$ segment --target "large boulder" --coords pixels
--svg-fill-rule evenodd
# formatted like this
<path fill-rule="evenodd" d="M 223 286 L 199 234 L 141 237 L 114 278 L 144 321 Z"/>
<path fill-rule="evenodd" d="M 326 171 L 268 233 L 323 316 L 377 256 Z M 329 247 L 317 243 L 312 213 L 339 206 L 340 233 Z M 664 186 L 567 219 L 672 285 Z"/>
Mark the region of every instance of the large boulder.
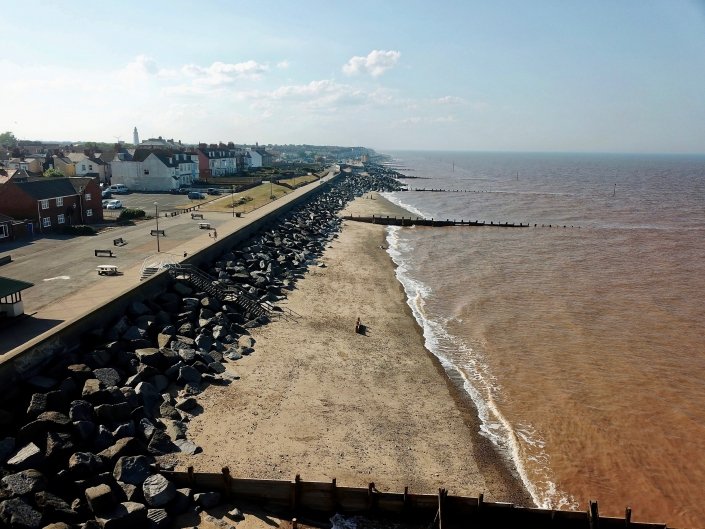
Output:
<path fill-rule="evenodd" d="M 0 520 L 9 527 L 27 529 L 40 529 L 42 526 L 42 515 L 22 498 L 14 498 L 0 502 Z"/>
<path fill-rule="evenodd" d="M 121 377 L 117 370 L 113 368 L 109 368 L 98 368 L 93 371 L 95 378 L 99 380 L 105 387 L 118 386 L 120 385 Z"/>
<path fill-rule="evenodd" d="M 113 473 L 114 478 L 118 481 L 134 485 L 141 486 L 150 474 L 150 460 L 146 456 L 140 455 L 135 456 L 127 456 L 119 458 L 115 466 Z"/>
<path fill-rule="evenodd" d="M 19 496 L 44 490 L 47 485 L 47 479 L 42 473 L 34 469 L 28 469 L 14 474 L 10 474 L 1 479 L 3 484 L 14 496 Z"/>
<path fill-rule="evenodd" d="M 27 469 L 38 466 L 44 460 L 44 454 L 37 445 L 33 443 L 29 443 L 16 452 L 7 462 L 7 465 L 16 469 Z"/>
<path fill-rule="evenodd" d="M 85 496 L 89 507 L 93 513 L 104 513 L 112 510 L 116 502 L 115 498 L 111 489 L 107 484 L 100 484 L 96 486 L 86 489 Z"/>
<path fill-rule="evenodd" d="M 110 512 L 95 518 L 102 529 L 135 529 L 147 526 L 147 509 L 144 504 L 135 502 L 121 502 Z"/>
<path fill-rule="evenodd" d="M 176 495 L 176 489 L 174 485 L 159 473 L 154 475 L 150 476 L 143 482 L 142 487 L 144 496 L 147 503 L 150 507 L 162 507 L 168 504 Z"/>

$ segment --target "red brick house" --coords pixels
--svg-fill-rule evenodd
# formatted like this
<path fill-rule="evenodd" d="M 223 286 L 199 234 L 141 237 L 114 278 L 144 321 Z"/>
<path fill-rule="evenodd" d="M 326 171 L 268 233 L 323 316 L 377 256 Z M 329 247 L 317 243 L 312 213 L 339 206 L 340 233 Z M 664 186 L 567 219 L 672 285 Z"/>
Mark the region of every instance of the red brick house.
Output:
<path fill-rule="evenodd" d="M 102 196 L 98 178 L 82 177 L 72 177 L 70 178 L 38 178 L 23 182 L 15 182 L 11 180 L 0 185 L 0 212 L 16 219 L 30 219 L 39 231 L 47 231 L 64 225 L 93 224 L 103 222 Z"/>

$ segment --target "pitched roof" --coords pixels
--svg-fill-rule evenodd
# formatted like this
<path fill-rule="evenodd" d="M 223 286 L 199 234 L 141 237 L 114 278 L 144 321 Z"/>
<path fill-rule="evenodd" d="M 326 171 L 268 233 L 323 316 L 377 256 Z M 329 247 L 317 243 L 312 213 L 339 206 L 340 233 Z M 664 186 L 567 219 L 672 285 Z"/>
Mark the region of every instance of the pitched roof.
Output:
<path fill-rule="evenodd" d="M 76 195 L 77 191 L 71 183 L 69 178 L 58 178 L 50 177 L 24 182 L 17 182 L 15 185 L 36 200 L 43 200 L 58 197 Z"/>
<path fill-rule="evenodd" d="M 0 276 L 0 297 L 4 297 L 22 291 L 35 285 L 29 282 L 22 281 Z"/>

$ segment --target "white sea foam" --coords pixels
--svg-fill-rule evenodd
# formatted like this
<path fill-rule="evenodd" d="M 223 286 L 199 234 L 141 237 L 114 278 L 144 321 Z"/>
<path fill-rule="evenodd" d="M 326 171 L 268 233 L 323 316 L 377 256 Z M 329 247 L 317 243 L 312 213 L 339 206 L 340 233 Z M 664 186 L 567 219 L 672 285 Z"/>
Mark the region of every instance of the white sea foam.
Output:
<path fill-rule="evenodd" d="M 401 227 L 390 226 L 387 231 L 388 252 L 396 266 L 396 277 L 404 287 L 408 304 L 417 322 L 422 329 L 426 348 L 437 357 L 446 371 L 456 373 L 463 379 L 463 387 L 474 403 L 478 412 L 481 434 L 490 440 L 513 465 L 522 482 L 537 506 L 544 508 L 577 508 L 577 502 L 559 491 L 550 477 L 547 453 L 543 450 L 545 442 L 531 425 L 519 425 L 515 428 L 503 414 L 496 402 L 496 398 L 502 394 L 500 385 L 481 356 L 473 349 L 446 330 L 447 321 L 435 321 L 425 310 L 426 302 L 433 293 L 428 286 L 410 276 L 407 257 L 413 249 L 401 237 Z M 525 463 L 531 460 L 534 479 L 530 479 Z M 531 454 L 527 454 L 524 447 L 531 448 Z M 398 200 L 397 203 L 403 207 L 409 208 Z"/>
<path fill-rule="evenodd" d="M 379 194 L 384 198 L 398 206 L 403 208 L 417 216 L 423 218 L 428 218 L 432 216 L 423 212 L 420 209 L 401 200 L 400 193 L 383 192 Z"/>

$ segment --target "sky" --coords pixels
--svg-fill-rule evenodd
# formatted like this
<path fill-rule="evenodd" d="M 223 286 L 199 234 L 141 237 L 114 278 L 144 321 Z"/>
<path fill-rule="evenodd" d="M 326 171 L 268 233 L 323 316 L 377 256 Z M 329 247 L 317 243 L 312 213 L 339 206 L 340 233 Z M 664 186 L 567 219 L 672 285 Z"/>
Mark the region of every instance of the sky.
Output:
<path fill-rule="evenodd" d="M 300 144 L 363 146 L 378 150 L 411 149 L 487 151 L 705 153 L 705 0 L 495 0 L 436 1 L 354 0 L 241 2 L 237 0 L 105 1 L 0 0 L 0 132 L 11 131 L 21 140 L 131 141 L 134 126 L 142 139 L 160 136 L 189 143 Z"/>

